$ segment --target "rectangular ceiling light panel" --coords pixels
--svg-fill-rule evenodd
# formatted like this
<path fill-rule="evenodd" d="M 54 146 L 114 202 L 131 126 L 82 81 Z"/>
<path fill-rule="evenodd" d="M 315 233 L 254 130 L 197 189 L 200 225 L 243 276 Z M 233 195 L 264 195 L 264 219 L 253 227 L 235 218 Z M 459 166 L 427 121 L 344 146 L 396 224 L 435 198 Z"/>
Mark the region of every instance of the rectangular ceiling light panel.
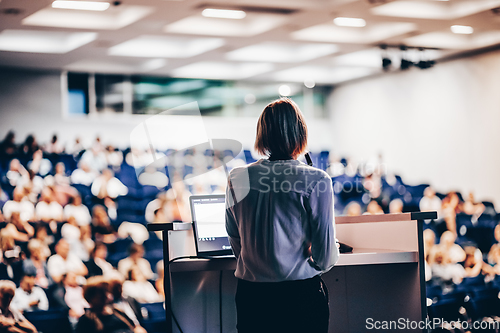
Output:
<path fill-rule="evenodd" d="M 170 33 L 190 34 L 216 36 L 253 36 L 268 31 L 277 27 L 285 22 L 285 17 L 279 15 L 259 14 L 248 14 L 244 19 L 236 20 L 229 20 L 221 18 L 205 17 L 200 15 L 188 17 L 165 26 L 163 31 Z"/>
<path fill-rule="evenodd" d="M 269 63 L 239 63 L 217 62 L 210 62 L 199 62 L 191 64 L 175 69 L 172 73 L 174 77 L 195 78 L 227 80 L 234 80 L 243 79 L 267 72 L 268 72 L 274 69 L 273 65 Z"/>
<path fill-rule="evenodd" d="M 229 60 L 244 61 L 258 61 L 267 62 L 290 63 L 306 61 L 338 52 L 338 47 L 332 44 L 300 44 L 277 42 L 265 42 L 258 44 L 252 45 L 232 51 L 226 54 L 226 58 Z"/>
<path fill-rule="evenodd" d="M 328 84 L 335 84 L 346 81 L 368 76 L 381 71 L 378 69 L 363 67 L 336 67 L 310 66 L 298 66 L 300 67 L 291 68 L 278 72 L 273 75 L 273 79 L 277 81 L 290 82 L 304 82 L 308 80 L 311 80 L 317 83 Z"/>
<path fill-rule="evenodd" d="M 462 0 L 454 1 L 393 1 L 389 3 L 372 8 L 371 12 L 376 15 L 383 16 L 441 20 L 448 20 L 471 15 L 500 6 L 500 0 L 476 0 L 472 1 Z"/>
<path fill-rule="evenodd" d="M 417 28 L 416 24 L 403 22 L 389 22 L 385 23 L 382 23 L 370 25 L 362 28 L 348 27 L 339 27 L 333 24 L 323 24 L 310 27 L 291 33 L 292 38 L 299 40 L 340 43 L 353 43 L 357 44 L 374 43 L 386 39 L 406 34 L 416 30 Z"/>
<path fill-rule="evenodd" d="M 5 51 L 21 52 L 40 53 L 56 53 L 61 54 L 66 53 L 91 42 L 97 38 L 97 33 L 89 32 L 80 32 L 76 33 L 53 31 L 18 30 L 12 29 L 8 29 L 0 32 L 0 50 Z"/>
<path fill-rule="evenodd" d="M 36 12 L 22 20 L 22 25 L 41 26 L 65 28 L 111 30 L 117 30 L 136 22 L 154 11 L 155 8 L 143 6 L 122 5 L 120 6 L 114 6 L 105 11 L 100 12 L 53 8 L 46 8 Z"/>
<path fill-rule="evenodd" d="M 161 58 L 186 58 L 201 54 L 208 51 L 212 50 L 224 45 L 224 40 L 219 38 L 192 38 L 164 36 L 143 35 L 112 47 L 109 50 L 109 55 L 123 56 Z"/>

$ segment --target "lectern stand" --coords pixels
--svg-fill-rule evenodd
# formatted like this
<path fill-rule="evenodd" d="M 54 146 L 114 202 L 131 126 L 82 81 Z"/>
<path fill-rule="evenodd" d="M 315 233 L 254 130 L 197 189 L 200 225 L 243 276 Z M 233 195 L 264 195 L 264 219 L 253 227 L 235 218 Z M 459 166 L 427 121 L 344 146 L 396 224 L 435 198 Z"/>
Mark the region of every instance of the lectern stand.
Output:
<path fill-rule="evenodd" d="M 410 323 L 425 320 L 427 316 L 426 305 L 422 220 L 436 218 L 436 212 L 390 214 L 380 215 L 365 215 L 357 217 L 336 217 L 336 231 L 338 240 L 354 247 L 353 253 L 342 254 L 334 268 L 322 276 L 330 292 L 330 332 L 355 333 L 370 331 L 370 323 L 389 321 Z M 196 259 L 181 259 L 169 264 L 169 260 L 176 257 L 194 255 L 194 238 L 185 242 L 172 241 L 172 237 L 192 237 L 191 223 L 156 223 L 147 225 L 150 231 L 162 231 L 164 240 L 165 288 L 167 332 L 180 332 L 172 323 L 171 308 L 175 314 L 183 332 L 228 333 L 236 333 L 236 312 L 234 298 L 237 280 L 234 276 L 236 262 L 234 258 Z M 185 248 L 181 249 L 172 243 L 180 244 Z M 387 329 L 383 332 L 400 331 Z M 407 329 L 413 333 L 420 330 Z"/>

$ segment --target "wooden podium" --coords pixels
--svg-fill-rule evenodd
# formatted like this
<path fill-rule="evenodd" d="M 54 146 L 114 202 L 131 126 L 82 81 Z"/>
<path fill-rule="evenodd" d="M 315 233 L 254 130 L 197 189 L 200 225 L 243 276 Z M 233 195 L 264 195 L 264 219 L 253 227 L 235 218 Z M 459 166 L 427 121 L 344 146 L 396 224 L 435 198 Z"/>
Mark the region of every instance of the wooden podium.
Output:
<path fill-rule="evenodd" d="M 366 215 L 355 217 L 335 217 L 336 235 L 339 240 L 353 247 L 353 252 L 342 254 L 334 268 L 322 276 L 329 290 L 330 300 L 330 327 L 329 332 L 354 333 L 369 331 L 377 323 L 389 322 L 406 323 L 425 321 L 427 316 L 426 303 L 422 220 L 437 218 L 437 212 L 412 213 L 375 215 Z M 181 332 L 173 321 L 172 312 L 184 333 L 195 333 L 236 332 L 236 311 L 234 299 L 237 281 L 234 275 L 236 260 L 229 257 L 205 259 L 188 258 L 195 255 L 194 240 L 191 223 L 156 223 L 147 225 L 150 231 L 162 231 L 164 243 L 165 285 L 166 314 L 167 322 L 166 332 Z M 409 332 L 424 332 L 418 329 Z M 391 330 L 398 333 L 403 330 Z"/>

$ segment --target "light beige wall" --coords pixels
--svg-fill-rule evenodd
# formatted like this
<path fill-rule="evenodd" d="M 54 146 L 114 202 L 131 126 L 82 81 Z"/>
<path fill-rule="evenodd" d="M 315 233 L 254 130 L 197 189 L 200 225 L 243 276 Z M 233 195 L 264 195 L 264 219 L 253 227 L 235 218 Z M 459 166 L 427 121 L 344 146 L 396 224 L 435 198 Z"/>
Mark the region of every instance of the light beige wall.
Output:
<path fill-rule="evenodd" d="M 429 70 L 413 69 L 407 72 L 392 73 L 340 86 L 331 95 L 331 120 L 335 151 L 340 155 L 351 156 L 358 160 L 367 160 L 382 152 L 389 169 L 393 170 L 402 176 L 404 180 L 412 184 L 431 183 L 438 191 L 460 190 L 465 194 L 473 190 L 478 200 L 493 200 L 500 208 L 500 51 L 440 64 Z"/>

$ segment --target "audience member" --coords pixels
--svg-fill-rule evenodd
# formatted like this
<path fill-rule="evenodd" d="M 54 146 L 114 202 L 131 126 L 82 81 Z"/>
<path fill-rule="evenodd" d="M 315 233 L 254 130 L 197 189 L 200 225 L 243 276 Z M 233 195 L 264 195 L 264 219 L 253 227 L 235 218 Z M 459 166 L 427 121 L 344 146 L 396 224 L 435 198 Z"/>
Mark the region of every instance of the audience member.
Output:
<path fill-rule="evenodd" d="M 67 241 L 62 238 L 56 245 L 55 249 L 56 253 L 49 258 L 47 264 L 48 270 L 54 282 L 59 283 L 64 275 L 70 272 L 74 273 L 78 276 L 83 276 L 87 275 L 87 268 L 79 258 L 74 254 L 70 252 L 70 247 Z"/>
<path fill-rule="evenodd" d="M 89 211 L 86 206 L 82 204 L 82 197 L 78 194 L 70 198 L 68 204 L 64 208 L 64 218 L 67 220 L 72 215 L 75 219 L 79 226 L 85 225 L 89 225 L 91 221 L 91 216 Z"/>
<path fill-rule="evenodd" d="M 90 166 L 85 161 L 81 160 L 79 163 L 79 167 L 73 171 L 70 178 L 72 184 L 78 184 L 87 186 L 91 186 L 93 182 L 96 178 L 98 175 L 98 173 L 90 168 Z"/>
<path fill-rule="evenodd" d="M 13 199 L 6 202 L 3 207 L 3 216 L 9 221 L 13 212 L 19 212 L 21 220 L 26 221 L 32 221 L 34 218 L 35 209 L 33 203 L 28 200 L 25 195 L 25 191 L 23 187 L 16 187 L 13 192 Z"/>
<path fill-rule="evenodd" d="M 42 221 L 47 222 L 53 221 L 60 222 L 63 220 L 63 209 L 61 205 L 55 200 L 53 191 L 47 187 L 42 190 L 41 200 L 36 206 L 36 214 L 38 219 Z"/>
<path fill-rule="evenodd" d="M 30 256 L 29 258 L 23 261 L 23 271 L 26 273 L 33 274 L 35 277 L 35 285 L 40 287 L 46 289 L 53 284 L 52 278 L 49 274 L 46 261 L 47 257 L 50 255 L 50 251 L 46 245 L 41 241 L 35 238 L 29 241 L 28 245 L 28 249 Z"/>
<path fill-rule="evenodd" d="M 389 207 L 389 212 L 392 214 L 396 214 L 403 213 L 403 201 L 400 199 L 394 199 L 390 202 Z"/>
<path fill-rule="evenodd" d="M 11 281 L 2 280 L 4 281 L 0 281 L 0 331 L 9 332 L 17 332 L 36 333 L 37 331 L 34 325 L 29 322 L 19 311 L 11 307 L 11 302 L 15 295 L 16 291 L 16 285 Z"/>
<path fill-rule="evenodd" d="M 108 276 L 118 273 L 111 264 L 106 260 L 107 254 L 107 247 L 105 243 L 101 242 L 96 242 L 90 258 L 85 264 L 88 270 L 88 277 L 97 276 L 101 275 Z"/>
<path fill-rule="evenodd" d="M 92 212 L 92 230 L 93 238 L 97 241 L 101 241 L 109 244 L 116 240 L 116 232 L 112 226 L 108 215 L 104 206 L 100 205 L 94 205 Z"/>
<path fill-rule="evenodd" d="M 358 216 L 362 215 L 362 210 L 360 204 L 354 201 L 348 204 L 345 209 L 346 213 L 344 214 L 347 216 Z"/>
<path fill-rule="evenodd" d="M 90 309 L 86 310 L 84 315 L 80 318 L 76 327 L 76 333 L 92 333 L 96 332 L 123 333 L 141 333 L 146 331 L 140 327 L 136 327 L 133 321 L 123 312 L 112 307 L 108 304 L 109 286 L 101 277 L 90 277 L 84 288 L 84 296 L 90 305 Z"/>
<path fill-rule="evenodd" d="M 150 280 L 154 278 L 154 274 L 151 269 L 149 262 L 143 258 L 144 252 L 144 246 L 133 243 L 130 247 L 129 252 L 129 257 L 126 258 L 119 261 L 118 266 L 118 270 L 123 276 L 127 277 L 131 269 L 135 266 L 137 266 L 146 279 Z"/>
<path fill-rule="evenodd" d="M 128 191 L 127 187 L 119 180 L 113 174 L 112 170 L 108 169 L 104 169 L 101 175 L 96 178 L 92 184 L 91 189 L 93 195 L 98 198 L 103 200 L 107 198 L 115 199 L 119 196 L 127 195 Z"/>
<path fill-rule="evenodd" d="M 135 299 L 141 303 L 152 303 L 162 301 L 162 299 L 156 290 L 153 286 L 145 277 L 141 270 L 138 266 L 133 266 L 128 272 L 126 276 L 127 280 L 123 284 L 123 291 L 124 295 L 131 297 Z"/>
<path fill-rule="evenodd" d="M 11 304 L 11 307 L 22 312 L 26 311 L 41 310 L 49 310 L 49 305 L 47 297 L 44 291 L 39 287 L 35 283 L 36 279 L 35 275 L 29 274 L 25 274 L 21 280 L 19 288 L 17 288 L 16 292 Z"/>
<path fill-rule="evenodd" d="M 442 203 L 438 196 L 437 198 L 435 191 L 430 186 L 424 189 L 424 195 L 421 199 L 419 203 L 419 207 L 421 212 L 428 211 L 436 211 L 438 215 L 438 218 L 440 218 L 442 214 L 441 211 Z"/>
<path fill-rule="evenodd" d="M 141 306 L 138 301 L 131 297 L 125 296 L 123 292 L 123 287 L 124 279 L 119 275 L 115 275 L 109 279 L 108 284 L 109 282 L 110 292 L 113 298 L 112 306 L 116 309 L 124 313 L 133 321 L 135 326 L 140 326 L 139 321 L 143 319 L 141 310 Z"/>

